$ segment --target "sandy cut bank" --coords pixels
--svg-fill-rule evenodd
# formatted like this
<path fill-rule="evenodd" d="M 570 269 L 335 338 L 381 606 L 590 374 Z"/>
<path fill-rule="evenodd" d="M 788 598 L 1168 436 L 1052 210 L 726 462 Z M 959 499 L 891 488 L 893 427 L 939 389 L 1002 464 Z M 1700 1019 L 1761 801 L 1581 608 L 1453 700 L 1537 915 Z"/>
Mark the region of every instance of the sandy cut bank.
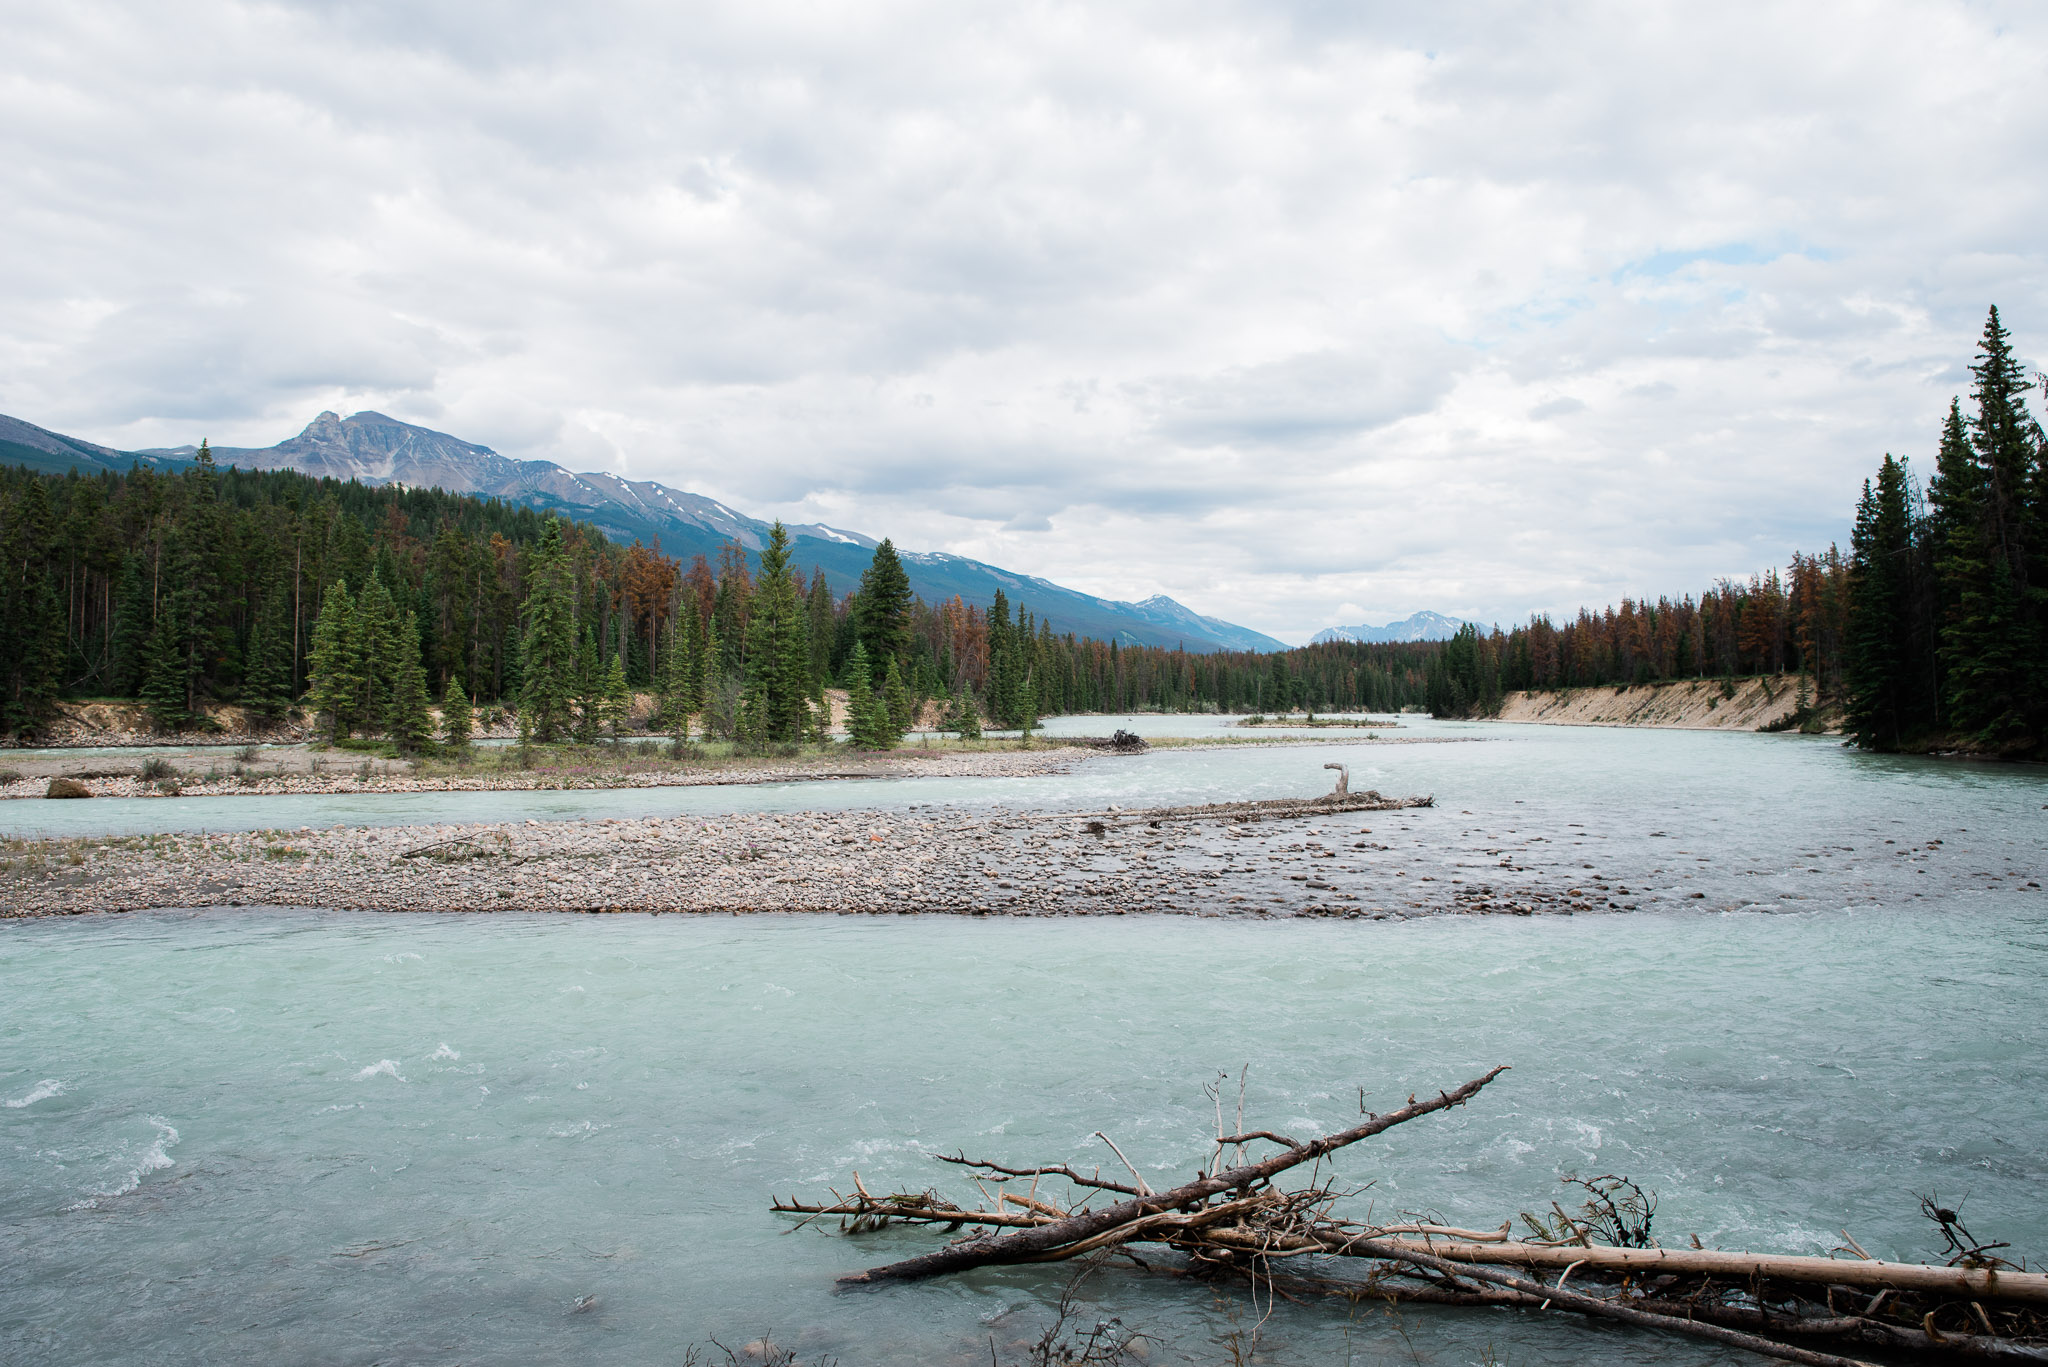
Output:
<path fill-rule="evenodd" d="M 1637 685 L 1604 686 L 1545 691 L 1515 691 L 1507 694 L 1496 720 L 1563 725 L 1627 726 L 1748 731 L 1786 729 L 1800 706 L 1801 694 L 1796 676 L 1780 675 L 1731 680 L 1696 680 Z M 1829 732 L 1837 728 L 1830 719 Z"/>

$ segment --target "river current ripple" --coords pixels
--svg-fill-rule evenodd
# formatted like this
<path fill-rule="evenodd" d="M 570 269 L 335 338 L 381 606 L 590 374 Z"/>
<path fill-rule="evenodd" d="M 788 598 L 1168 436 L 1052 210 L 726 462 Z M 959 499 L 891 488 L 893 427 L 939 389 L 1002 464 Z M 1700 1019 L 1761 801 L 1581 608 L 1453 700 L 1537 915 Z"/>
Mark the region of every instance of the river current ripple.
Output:
<path fill-rule="evenodd" d="M 1102 1128 L 1161 1186 L 1199 1161 L 1212 1120 L 1202 1082 L 1247 1067 L 1247 1119 L 1291 1134 L 1336 1128 L 1357 1111 L 1506 1062 L 1515 1067 L 1467 1109 L 1393 1133 L 1339 1164 L 1367 1207 L 1484 1224 L 1549 1201 L 1564 1173 L 1624 1172 L 1658 1191 L 1666 1241 L 1817 1253 L 1849 1232 L 1880 1257 L 1932 1253 L 1916 1193 L 1961 1202 L 1973 1230 L 2048 1255 L 2048 927 L 2042 881 L 2048 790 L 2042 770 L 1866 757 L 1806 738 L 1422 725 L 1406 732 L 1478 743 L 1171 753 L 1088 765 L 1069 777 L 884 799 L 1053 805 L 1313 791 L 1324 757 L 1353 763 L 1353 786 L 1438 795 L 1405 836 L 1479 856 L 1506 841 L 1618 881 L 1661 871 L 1673 894 L 1626 915 L 1373 922 L 390 916 L 239 909 L 9 923 L 0 928 L 0 1349 L 7 1362 L 679 1362 L 687 1344 L 760 1335 L 847 1362 L 983 1362 L 1036 1335 L 1063 1274 L 1020 1268 L 857 1296 L 833 1295 L 832 1276 L 929 1246 L 931 1234 L 783 1234 L 768 1194 L 821 1191 L 857 1167 L 868 1187 L 962 1189 L 924 1155 L 958 1147 L 1003 1160 L 1103 1161 Z M 1726 1361 L 1698 1347 L 1495 1313 L 1350 1313 L 1281 1304 L 1261 1332 L 1270 1362 L 1429 1362 Z M 1227 1361 L 1224 1337 L 1259 1318 L 1244 1300 L 1124 1269 L 1094 1279 L 1090 1307 L 1161 1335 L 1155 1361 Z"/>

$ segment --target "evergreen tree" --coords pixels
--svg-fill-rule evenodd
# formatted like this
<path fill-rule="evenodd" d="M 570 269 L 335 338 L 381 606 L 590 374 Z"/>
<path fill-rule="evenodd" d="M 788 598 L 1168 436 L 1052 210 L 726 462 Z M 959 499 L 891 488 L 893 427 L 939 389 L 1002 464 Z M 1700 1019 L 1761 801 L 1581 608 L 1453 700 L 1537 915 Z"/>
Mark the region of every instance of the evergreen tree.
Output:
<path fill-rule="evenodd" d="M 871 674 L 864 643 L 856 642 L 847 663 L 848 709 L 848 743 L 858 749 L 888 749 L 895 743 L 888 730 L 886 705 L 877 697 L 870 682 Z"/>
<path fill-rule="evenodd" d="M 359 718 L 359 700 L 362 691 L 361 670 L 354 606 L 345 579 L 338 579 L 327 591 L 313 629 L 309 670 L 309 684 L 313 710 L 325 718 L 330 740 L 350 736 Z"/>
<path fill-rule="evenodd" d="M 605 707 L 603 696 L 604 672 L 599 662 L 594 629 L 586 627 L 582 646 L 578 652 L 573 680 L 575 703 L 575 739 L 580 744 L 593 745 L 603 724 Z"/>
<path fill-rule="evenodd" d="M 890 748 L 899 742 L 915 721 L 915 703 L 903 681 L 901 670 L 897 662 L 892 660 L 886 672 L 884 688 L 879 698 L 887 722 Z"/>
<path fill-rule="evenodd" d="M 855 603 L 858 635 L 871 669 L 871 684 L 881 684 L 889 664 L 907 661 L 911 643 L 911 592 L 908 577 L 890 539 L 885 538 L 874 552 L 869 566 L 863 573 Z"/>
<path fill-rule="evenodd" d="M 400 621 L 390 665 L 390 690 L 385 730 L 401 752 L 407 754 L 419 753 L 431 746 L 433 729 L 425 669 L 420 656 L 418 625 L 415 614 L 408 612 Z"/>
<path fill-rule="evenodd" d="M 359 686 L 354 708 L 357 723 L 368 733 L 389 732 L 400 676 L 407 656 L 417 660 L 417 637 L 400 614 L 378 566 L 373 566 L 369 581 L 356 603 L 352 623 Z"/>
<path fill-rule="evenodd" d="M 1038 728 L 1039 717 L 1034 676 L 1027 675 L 1019 690 L 1018 721 L 1023 740 L 1028 748 L 1034 730 Z"/>
<path fill-rule="evenodd" d="M 806 599 L 806 610 L 810 651 L 809 668 L 812 680 L 820 683 L 832 673 L 832 652 L 837 630 L 835 606 L 823 569 L 814 569 Z"/>
<path fill-rule="evenodd" d="M 289 634 L 288 608 L 281 585 L 274 585 L 266 595 L 251 631 L 242 699 L 247 707 L 261 720 L 273 723 L 282 717 L 293 701 L 292 690 L 293 649 Z"/>
<path fill-rule="evenodd" d="M 1967 446 L 1945 433 L 1935 488 L 1936 521 L 1945 534 L 1936 559 L 1944 598 L 1941 651 L 1949 723 L 1979 744 L 1998 749 L 2024 749 L 2039 743 L 2045 702 L 2038 686 L 2041 650 L 2029 577 L 2032 571 L 2027 540 L 2030 496 L 2038 477 L 2038 430 L 2025 408 L 2025 393 L 2031 389 L 1994 307 L 1989 313 L 1973 372 L 1975 412 L 1967 424 Z"/>
<path fill-rule="evenodd" d="M 554 741 L 570 724 L 578 655 L 573 576 L 564 550 L 559 520 L 551 515 L 546 521 L 539 544 L 533 552 L 528 596 L 522 606 L 521 664 L 522 686 L 520 701 L 522 729 L 540 744 Z"/>
<path fill-rule="evenodd" d="M 148 588 L 143 575 L 143 561 L 137 553 L 131 552 L 123 556 L 109 644 L 110 660 L 107 682 L 109 693 L 121 697 L 136 696 L 141 685 L 145 660 L 153 628 Z"/>
<path fill-rule="evenodd" d="M 56 707 L 68 645 L 63 608 L 57 600 L 51 555 L 56 536 L 56 522 L 43 481 L 33 481 L 12 509 L 0 504 L 0 525 L 5 527 L 5 540 L 0 547 L 0 679 L 0 728 L 21 739 L 38 732 Z"/>
<path fill-rule="evenodd" d="M 798 597 L 788 569 L 790 551 L 788 534 L 778 519 L 760 553 L 760 573 L 749 613 L 749 645 L 746 655 L 746 709 L 750 734 L 756 739 L 778 742 L 796 742 L 802 738 L 811 683 L 808 619 L 803 602 Z"/>
<path fill-rule="evenodd" d="M 442 705 L 442 744 L 447 750 L 459 754 L 469 749 L 473 733 L 474 717 L 471 701 L 464 689 L 459 675 L 450 674 Z"/>
<path fill-rule="evenodd" d="M 660 710 L 664 725 L 674 735 L 678 747 L 688 742 L 692 696 L 691 675 L 692 665 L 689 641 L 695 619 L 694 612 L 686 611 L 670 624 L 659 695 Z"/>
<path fill-rule="evenodd" d="M 700 640 L 693 626 L 693 638 L 696 642 L 691 665 L 691 711 L 701 714 L 709 709 L 712 687 L 719 681 L 721 643 L 718 638 L 715 620 L 704 622 Z"/>
<path fill-rule="evenodd" d="M 141 698 L 156 729 L 167 732 L 183 730 L 191 719 L 187 706 L 185 659 L 172 613 L 166 612 L 159 616 L 152 631 L 146 653 Z"/>
<path fill-rule="evenodd" d="M 621 658 L 613 654 L 604 675 L 600 691 L 602 719 L 609 736 L 615 741 L 622 735 L 630 721 L 632 696 Z"/>
<path fill-rule="evenodd" d="M 975 696 L 971 681 L 969 681 L 953 705 L 947 728 L 956 732 L 963 741 L 982 739 L 983 735 L 979 705 Z"/>
<path fill-rule="evenodd" d="M 1860 746 L 1895 751 L 1910 723 L 1906 713 L 1907 632 L 1905 571 L 1911 544 L 1903 470 L 1887 453 L 1875 488 L 1866 480 L 1852 538 L 1849 635 L 1847 643 L 1848 729 Z"/>

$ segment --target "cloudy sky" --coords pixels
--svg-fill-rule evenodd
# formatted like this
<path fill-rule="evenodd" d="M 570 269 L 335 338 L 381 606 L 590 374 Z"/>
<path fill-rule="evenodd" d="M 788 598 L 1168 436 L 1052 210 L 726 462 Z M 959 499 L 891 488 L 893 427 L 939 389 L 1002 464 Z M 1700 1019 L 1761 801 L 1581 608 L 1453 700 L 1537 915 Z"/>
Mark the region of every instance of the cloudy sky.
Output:
<path fill-rule="evenodd" d="M 0 3 L 10 57 L 0 79 L 0 412 L 113 445 L 272 444 L 324 409 L 374 408 L 519 455 L 673 482 L 763 515 L 832 522 L 1134 599 L 1156 592 L 1294 641 L 1322 627 L 1433 609 L 1493 621 L 1699 586 L 1844 539 L 1857 485 L 1886 449 L 1925 461 L 1988 304 L 1999 304 L 2031 365 L 2048 355 L 2048 25 L 2039 6 L 1947 3 L 1382 5 L 1315 0 L 1114 5 L 530 3 Z"/>

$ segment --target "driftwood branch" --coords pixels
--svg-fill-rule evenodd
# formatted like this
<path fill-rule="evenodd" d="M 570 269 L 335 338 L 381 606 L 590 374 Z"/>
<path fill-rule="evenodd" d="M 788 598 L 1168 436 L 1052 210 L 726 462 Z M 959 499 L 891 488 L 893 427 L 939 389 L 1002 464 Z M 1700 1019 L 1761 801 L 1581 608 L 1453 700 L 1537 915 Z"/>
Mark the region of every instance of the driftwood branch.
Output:
<path fill-rule="evenodd" d="M 1656 1197 L 1621 1176 L 1565 1180 L 1591 1196 L 1578 1215 L 1552 1202 L 1557 1222 L 1526 1216 L 1539 1241 L 1514 1241 L 1509 1221 L 1492 1231 L 1457 1228 L 1414 1218 L 1386 1225 L 1341 1217 L 1336 1206 L 1353 1192 L 1337 1191 L 1317 1160 L 1411 1120 L 1467 1103 L 1506 1069 L 1498 1068 L 1454 1088 L 1312 1141 L 1246 1125 L 1240 1099 L 1234 1134 L 1225 1132 L 1220 1084 L 1204 1088 L 1217 1110 L 1215 1146 L 1203 1172 L 1191 1181 L 1155 1194 L 1122 1149 L 1098 1132 L 1132 1174 L 1132 1186 L 1059 1165 L 1011 1166 L 957 1154 L 940 1158 L 969 1172 L 989 1205 L 971 1211 L 930 1191 L 876 1196 L 854 1175 L 854 1194 L 826 1202 L 776 1201 L 774 1209 L 811 1221 L 837 1216 L 848 1234 L 903 1223 L 967 1232 L 944 1248 L 841 1278 L 849 1287 L 918 1279 L 987 1266 L 1053 1262 L 1122 1250 L 1140 1269 L 1154 1270 L 1130 1245 L 1160 1245 L 1181 1257 L 1180 1275 L 1247 1278 L 1268 1299 L 1308 1294 L 1572 1313 L 1690 1337 L 1814 1367 L 1862 1367 L 1834 1349 L 1870 1348 L 1906 1357 L 2048 1365 L 2048 1275 L 1982 1253 L 1995 1245 L 1970 1237 L 1946 1206 L 1928 1215 L 1959 1231 L 1963 1252 L 1949 1266 L 1876 1260 L 1846 1235 L 1841 1257 L 1808 1257 L 1657 1247 L 1649 1232 Z M 1287 1190 L 1276 1179 L 1311 1162 L 1317 1164 L 1306 1188 Z M 1246 1144 L 1277 1147 L 1259 1162 L 1244 1162 Z M 1087 1208 L 1104 1190 L 1122 1198 L 1099 1210 Z M 1010 1192 L 1003 1183 L 1031 1179 L 1028 1193 Z M 1039 1187 L 1045 1177 L 1063 1180 L 1071 1190 Z"/>
<path fill-rule="evenodd" d="M 1214 1196 L 1264 1183 L 1280 1173 L 1421 1116 L 1463 1104 L 1507 1069 L 1503 1066 L 1427 1101 L 1412 1101 L 1398 1110 L 1369 1118 L 1360 1125 L 1285 1150 L 1260 1162 L 1233 1167 L 1158 1194 L 1137 1196 L 1098 1211 L 1083 1213 L 996 1239 L 970 1239 L 941 1250 L 840 1278 L 843 1286 L 932 1277 L 989 1265 L 1035 1261 L 1038 1256 L 1162 1212 L 1204 1203 Z"/>

